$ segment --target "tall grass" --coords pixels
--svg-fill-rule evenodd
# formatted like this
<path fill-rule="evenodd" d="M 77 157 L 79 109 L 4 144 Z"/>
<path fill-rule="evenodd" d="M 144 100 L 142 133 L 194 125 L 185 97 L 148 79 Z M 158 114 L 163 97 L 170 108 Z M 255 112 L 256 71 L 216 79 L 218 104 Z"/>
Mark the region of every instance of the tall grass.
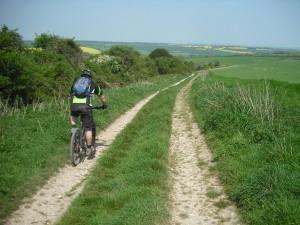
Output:
<path fill-rule="evenodd" d="M 241 210 L 242 217 L 246 223 L 259 225 L 300 224 L 300 169 L 299 165 L 300 159 L 300 144 L 299 140 L 300 130 L 300 85 L 271 81 L 254 81 L 233 79 L 211 76 L 204 81 L 198 80 L 193 86 L 190 100 L 196 118 L 212 150 L 221 178 L 231 198 Z"/>
<path fill-rule="evenodd" d="M 25 118 L 26 114 L 29 112 L 34 112 L 32 113 L 45 111 L 48 108 L 56 108 L 60 114 L 61 114 L 65 115 L 69 113 L 68 99 L 61 98 L 57 97 L 56 97 L 51 100 L 52 101 L 46 102 L 35 102 L 31 104 L 25 104 L 20 100 L 15 101 L 14 104 L 9 103 L 9 99 L 4 100 L 0 99 L 0 116 L 9 116 L 7 117 L 13 116 Z"/>
<path fill-rule="evenodd" d="M 279 108 L 277 107 L 275 102 L 273 98 L 273 94 L 270 88 L 270 83 L 267 81 L 254 85 L 242 86 L 237 83 L 235 89 L 229 89 L 225 87 L 224 82 L 220 81 L 215 81 L 215 82 L 205 87 L 203 87 L 207 93 L 208 97 L 204 98 L 204 101 L 216 108 L 223 107 L 224 105 L 220 103 L 220 98 L 226 100 L 227 107 L 231 107 L 232 113 L 242 113 L 252 115 L 257 117 L 262 123 L 267 122 L 273 124 L 275 116 L 278 112 Z"/>

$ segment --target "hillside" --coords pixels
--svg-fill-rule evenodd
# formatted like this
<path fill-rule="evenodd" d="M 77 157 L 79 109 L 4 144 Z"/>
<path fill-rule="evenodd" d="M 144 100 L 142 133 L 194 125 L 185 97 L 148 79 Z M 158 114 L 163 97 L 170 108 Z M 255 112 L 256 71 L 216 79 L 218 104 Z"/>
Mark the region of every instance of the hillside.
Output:
<path fill-rule="evenodd" d="M 186 44 L 164 43 L 158 43 L 136 42 L 119 42 L 97 41 L 90 41 L 78 40 L 77 43 L 82 46 L 85 46 L 101 50 L 106 50 L 114 46 L 128 46 L 132 47 L 136 49 L 142 54 L 147 55 L 152 51 L 157 48 L 163 48 L 168 50 L 171 54 L 190 57 L 212 57 L 221 56 L 244 55 L 257 55 L 259 56 L 263 55 L 267 55 L 280 56 L 285 55 L 300 56 L 300 51 L 296 49 L 275 48 L 267 47 L 257 47 L 226 45 L 195 44 Z M 27 46 L 31 46 L 33 42 L 28 40 L 24 42 Z"/>

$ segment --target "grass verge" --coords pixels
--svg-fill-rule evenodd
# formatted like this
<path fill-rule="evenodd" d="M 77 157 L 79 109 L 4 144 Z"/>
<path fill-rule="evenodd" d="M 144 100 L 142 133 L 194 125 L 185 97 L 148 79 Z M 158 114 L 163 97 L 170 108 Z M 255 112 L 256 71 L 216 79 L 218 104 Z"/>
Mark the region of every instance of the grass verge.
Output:
<path fill-rule="evenodd" d="M 273 225 L 278 224 L 300 224 L 300 144 L 299 140 L 300 130 L 300 85 L 273 81 L 261 81 L 242 80 L 210 76 L 205 81 L 197 80 L 193 85 L 190 100 L 194 114 L 213 152 L 214 159 L 217 163 L 217 167 L 222 181 L 225 185 L 230 197 L 237 205 L 245 222 L 249 224 L 261 225 L 266 224 Z"/>
<path fill-rule="evenodd" d="M 99 225 L 103 224 L 108 225 L 116 224 L 131 225 L 166 224 L 168 220 L 168 186 L 167 182 L 168 174 L 167 166 L 168 162 L 168 155 L 169 139 L 171 131 L 171 115 L 176 97 L 179 87 L 175 87 L 161 93 L 153 99 L 141 110 L 133 121 L 117 138 L 99 161 L 91 174 L 83 191 L 78 198 L 74 201 L 69 209 L 58 224 L 60 225 L 69 224 L 95 224 Z"/>
<path fill-rule="evenodd" d="M 60 100 L 45 104 L 44 103 L 23 107 L 6 108 L 5 104 L 1 104 L 0 110 L 1 116 L 0 133 L 0 225 L 2 219 L 8 216 L 11 212 L 17 208 L 22 199 L 29 196 L 36 191 L 39 186 L 44 184 L 49 177 L 68 161 L 68 145 L 70 136 L 69 119 L 69 107 L 66 101 Z M 121 114 L 134 105 L 137 101 L 161 88 L 169 85 L 183 78 L 182 76 L 166 76 L 151 82 L 132 85 L 125 87 L 112 89 L 105 91 L 109 101 L 109 109 L 104 111 L 95 111 L 94 116 L 97 124 L 100 129 L 104 128 Z"/>

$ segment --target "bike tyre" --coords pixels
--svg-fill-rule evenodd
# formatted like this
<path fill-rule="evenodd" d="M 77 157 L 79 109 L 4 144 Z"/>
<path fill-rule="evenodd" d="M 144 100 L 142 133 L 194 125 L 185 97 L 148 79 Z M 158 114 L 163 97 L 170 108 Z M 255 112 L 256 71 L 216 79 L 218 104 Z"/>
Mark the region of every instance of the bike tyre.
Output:
<path fill-rule="evenodd" d="M 70 159 L 71 163 L 73 166 L 77 166 L 82 160 L 81 145 L 81 133 L 80 129 L 76 128 L 72 133 L 70 145 Z"/>

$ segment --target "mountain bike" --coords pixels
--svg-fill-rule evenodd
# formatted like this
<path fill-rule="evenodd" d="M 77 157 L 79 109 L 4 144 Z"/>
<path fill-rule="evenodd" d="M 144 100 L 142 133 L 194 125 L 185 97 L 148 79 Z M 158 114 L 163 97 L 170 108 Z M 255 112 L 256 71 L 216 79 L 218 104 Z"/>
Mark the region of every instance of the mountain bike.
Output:
<path fill-rule="evenodd" d="M 84 161 L 84 159 L 88 156 L 86 150 L 87 150 L 87 146 L 85 134 L 85 128 L 83 125 L 82 121 L 80 121 L 81 123 L 80 128 L 76 127 L 75 128 L 71 128 L 71 132 L 70 151 L 70 160 L 72 165 L 75 166 Z M 93 129 L 92 142 L 93 147 L 94 151 L 95 151 L 95 149 L 96 129 Z M 95 109 L 105 109 L 105 107 L 103 106 L 99 106 L 97 107 L 92 107 L 93 111 Z M 96 152 L 94 152 L 90 154 L 94 154 Z"/>

